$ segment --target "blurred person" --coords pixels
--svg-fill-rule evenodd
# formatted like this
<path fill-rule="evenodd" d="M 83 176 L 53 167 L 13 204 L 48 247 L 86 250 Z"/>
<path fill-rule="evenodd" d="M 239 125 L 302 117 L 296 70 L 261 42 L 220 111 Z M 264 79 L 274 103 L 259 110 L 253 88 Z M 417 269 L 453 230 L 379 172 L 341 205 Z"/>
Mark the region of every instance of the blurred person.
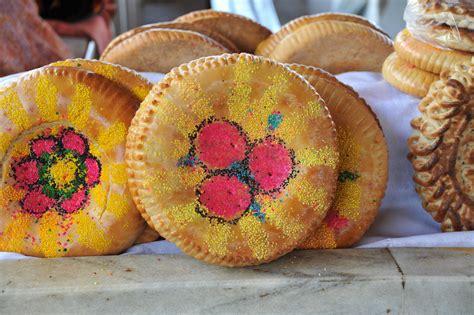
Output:
<path fill-rule="evenodd" d="M 111 21 L 116 11 L 116 6 L 113 0 L 77 0 L 73 1 L 69 0 L 36 0 L 40 9 L 40 14 L 54 29 L 57 33 L 64 36 L 81 37 L 86 37 L 93 40 L 97 45 L 99 55 L 103 51 L 112 38 Z"/>
<path fill-rule="evenodd" d="M 0 38 L 2 42 L 0 46 L 0 76 L 3 76 L 36 68 L 57 60 L 73 57 L 69 49 L 50 26 L 40 18 L 37 5 L 34 0 L 18 0 L 14 1 L 6 0 L 0 0 Z"/>

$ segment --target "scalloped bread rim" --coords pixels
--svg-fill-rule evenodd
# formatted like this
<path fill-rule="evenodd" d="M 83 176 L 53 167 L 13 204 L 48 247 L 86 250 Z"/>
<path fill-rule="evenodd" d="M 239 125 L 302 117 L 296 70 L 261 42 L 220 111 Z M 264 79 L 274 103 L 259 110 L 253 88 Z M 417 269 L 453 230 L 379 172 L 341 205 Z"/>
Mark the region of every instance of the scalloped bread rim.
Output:
<path fill-rule="evenodd" d="M 356 15 L 339 13 L 321 13 L 319 14 L 302 16 L 291 21 L 282 26 L 279 31 L 273 34 L 259 44 L 255 53 L 264 56 L 269 55 L 282 40 L 289 35 L 298 29 L 306 25 L 317 22 L 326 21 L 330 21 L 349 22 L 362 25 L 370 28 L 388 37 L 390 37 L 384 31 L 376 26 L 366 19 Z"/>
<path fill-rule="evenodd" d="M 359 104 L 360 110 L 366 110 L 368 115 L 374 120 L 378 127 L 385 144 L 385 150 L 380 150 L 380 159 L 376 159 L 378 162 L 373 172 L 378 174 L 384 184 L 379 189 L 379 193 L 376 197 L 377 201 L 374 206 L 374 210 L 360 219 L 354 227 L 355 231 L 352 231 L 352 237 L 346 237 L 342 246 L 337 243 L 337 248 L 344 247 L 350 247 L 362 237 L 374 221 L 377 215 L 387 187 L 389 174 L 388 165 L 388 158 L 389 154 L 383 129 L 377 116 L 372 109 L 362 97 L 351 87 L 341 82 L 334 76 L 326 71 L 315 67 L 296 64 L 286 64 L 291 70 L 295 71 L 301 75 L 314 87 L 315 81 L 323 80 L 329 83 L 327 86 L 333 85 L 333 93 L 330 98 L 343 98 L 345 94 Z M 298 248 L 308 248 L 303 241 Z M 330 112 L 330 102 L 325 101 Z M 355 230 L 359 226 L 363 226 L 366 228 Z M 338 127 L 336 123 L 336 128 Z"/>
<path fill-rule="evenodd" d="M 237 63 L 242 58 L 246 60 L 269 65 L 273 67 L 284 67 L 283 65 L 275 61 L 265 58 L 245 53 L 240 54 L 226 54 L 218 56 L 203 57 L 174 68 L 160 81 L 153 87 L 152 91 L 143 102 L 132 121 L 131 127 L 127 137 L 125 158 L 129 177 L 129 186 L 134 200 L 141 200 L 140 191 L 143 191 L 140 176 L 144 174 L 143 166 L 144 164 L 143 159 L 144 155 L 143 144 L 139 144 L 135 139 L 142 142 L 146 139 L 145 131 L 146 127 L 153 119 L 154 112 L 153 107 L 160 105 L 153 97 L 163 95 L 163 91 L 170 87 L 172 81 L 178 80 L 188 75 L 201 72 L 203 70 Z M 177 236 L 177 234 L 164 224 L 157 213 L 152 219 L 145 209 L 139 209 L 143 217 L 148 223 L 152 227 L 161 235 L 173 243 L 185 253 L 205 262 L 230 267 L 257 265 L 269 262 L 280 257 L 294 249 L 299 244 L 297 239 L 293 245 L 288 248 L 282 249 L 270 258 L 258 261 L 251 257 L 236 257 L 227 255 L 223 257 L 216 256 L 205 250 L 191 240 L 187 239 L 181 241 Z M 302 84 L 313 91 L 320 102 L 323 113 L 331 121 L 332 127 L 332 134 L 336 139 L 336 132 L 334 123 L 324 102 L 319 96 L 312 86 L 300 75 L 293 71 L 288 70 L 289 75 L 300 80 Z M 333 191 L 328 193 L 334 197 L 336 186 L 334 184 Z M 308 230 L 308 235 L 314 228 L 318 222 L 314 222 L 314 226 Z"/>
<path fill-rule="evenodd" d="M 457 64 L 449 71 L 443 71 L 440 80 L 433 83 L 427 96 L 422 99 L 418 107 L 421 115 L 411 121 L 413 132 L 407 141 L 408 147 L 410 152 L 408 157 L 415 171 L 414 180 L 417 192 L 421 198 L 423 208 L 432 215 L 433 219 L 441 223 L 442 232 L 468 230 L 465 224 L 470 224 L 470 229 L 474 229 L 474 208 L 464 203 L 457 192 L 453 193 L 452 166 L 438 163 L 441 156 L 449 155 L 448 159 L 457 152 L 458 145 L 450 143 L 451 137 L 458 137 L 456 133 L 458 128 L 468 120 L 470 115 L 469 106 L 474 96 L 474 56 L 470 62 Z M 449 174 L 448 179 L 451 183 L 445 183 L 442 177 Z"/>
<path fill-rule="evenodd" d="M 298 43 L 305 43 L 316 38 L 324 38 L 328 36 L 337 36 L 337 34 L 352 32 L 361 36 L 366 36 L 371 37 L 372 42 L 376 45 L 382 46 L 388 50 L 393 51 L 393 43 L 391 39 L 368 27 L 358 24 L 350 22 L 332 21 L 320 21 L 304 25 L 288 36 L 284 38 L 268 57 L 269 58 L 277 60 L 283 59 L 280 55 L 282 54 L 277 51 L 280 45 L 284 45 L 288 47 L 302 46 Z M 367 71 L 372 71 L 369 69 L 363 69 Z"/>
<path fill-rule="evenodd" d="M 119 43 L 113 48 L 109 52 L 106 56 L 101 56 L 99 61 L 107 61 L 112 58 L 115 51 L 122 51 L 133 46 L 135 42 L 142 42 L 146 41 L 155 42 L 168 42 L 178 40 L 193 42 L 202 45 L 206 45 L 211 48 L 220 49 L 224 53 L 229 53 L 229 50 L 214 40 L 204 35 L 193 31 L 173 29 L 150 29 L 145 31 L 137 33 Z"/>
<path fill-rule="evenodd" d="M 414 67 L 408 70 L 407 68 L 409 63 L 398 57 L 397 53 L 393 52 L 383 63 L 382 72 L 384 80 L 399 90 L 403 92 L 422 99 L 428 93 L 430 85 L 434 82 L 439 79 L 438 75 Z"/>
<path fill-rule="evenodd" d="M 128 68 L 117 64 L 110 63 L 110 62 L 91 59 L 74 58 L 72 59 L 67 59 L 51 63 L 49 66 L 55 66 L 74 67 L 79 69 L 83 69 L 101 75 L 101 74 L 94 71 L 93 67 L 97 65 L 104 65 L 111 66 L 121 72 L 126 73 L 133 78 L 136 82 L 140 82 L 144 86 L 150 91 L 152 89 L 153 85 L 149 80 L 144 77 L 134 70 Z M 130 83 L 124 82 L 117 79 L 113 79 L 107 78 L 120 85 L 128 90 L 143 102 L 144 98 L 138 95 L 130 89 Z M 81 66 L 74 66 L 73 64 L 69 65 L 63 63 L 81 63 Z M 82 67 L 82 64 L 90 65 L 92 67 Z"/>
<path fill-rule="evenodd" d="M 232 41 L 223 35 L 214 31 L 213 34 L 219 36 L 219 40 L 215 39 L 211 36 L 204 34 L 199 31 L 195 30 L 191 30 L 188 28 L 193 28 L 192 23 L 184 22 L 159 22 L 140 26 L 123 33 L 113 39 L 107 46 L 103 52 L 101 56 L 105 57 L 112 49 L 123 41 L 131 37 L 136 34 L 149 30 L 153 29 L 182 30 L 195 32 L 214 40 L 229 50 L 238 52 L 239 50 Z M 220 41 L 224 41 L 221 43 Z"/>

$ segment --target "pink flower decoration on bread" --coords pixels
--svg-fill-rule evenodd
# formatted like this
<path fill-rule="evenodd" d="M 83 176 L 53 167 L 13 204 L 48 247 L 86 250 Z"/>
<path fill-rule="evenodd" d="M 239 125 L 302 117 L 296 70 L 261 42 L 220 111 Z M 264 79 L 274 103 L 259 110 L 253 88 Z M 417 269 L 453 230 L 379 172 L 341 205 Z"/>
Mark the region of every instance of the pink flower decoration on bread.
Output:
<path fill-rule="evenodd" d="M 203 216 L 212 219 L 234 223 L 242 216 L 249 211 L 264 222 L 265 214 L 260 211 L 261 207 L 257 200 L 259 195 L 272 195 L 281 191 L 296 174 L 296 163 L 293 151 L 287 148 L 283 141 L 271 135 L 253 142 L 249 141 L 248 136 L 238 124 L 224 119 L 218 120 L 213 117 L 202 122 L 190 136 L 191 147 L 188 154 L 178 159 L 177 167 L 203 167 L 207 175 L 196 189 L 196 195 L 199 201 L 199 205 L 196 211 Z"/>
<path fill-rule="evenodd" d="M 101 166 L 100 161 L 90 153 L 87 139 L 72 128 L 60 128 L 55 135 L 49 130 L 29 141 L 29 154 L 18 159 L 12 167 L 12 177 L 16 180 L 15 187 L 24 191 L 24 196 L 20 203 L 23 210 L 38 217 L 50 210 L 65 214 L 70 214 L 80 210 L 89 202 L 89 190 L 100 182 Z"/>

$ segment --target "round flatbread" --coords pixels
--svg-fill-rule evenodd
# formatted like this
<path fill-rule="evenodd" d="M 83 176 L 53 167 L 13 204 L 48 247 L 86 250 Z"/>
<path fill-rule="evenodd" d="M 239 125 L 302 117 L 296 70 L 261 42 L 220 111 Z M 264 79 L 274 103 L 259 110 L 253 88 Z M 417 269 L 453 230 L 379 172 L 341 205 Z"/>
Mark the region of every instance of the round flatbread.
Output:
<path fill-rule="evenodd" d="M 50 65 L 55 66 L 73 67 L 90 71 L 103 76 L 112 81 L 120 85 L 128 90 L 142 102 L 153 86 L 147 79 L 130 69 L 114 64 L 97 60 L 75 59 L 67 59 L 69 60 L 58 61 Z"/>
<path fill-rule="evenodd" d="M 91 72 L 68 67 L 46 67 L 35 71 L 0 91 L 0 159 L 2 163 L 2 180 L 0 184 L 0 251 L 11 251 L 33 256 L 46 257 L 99 255 L 119 253 L 130 246 L 145 228 L 145 224 L 135 207 L 128 189 L 124 158 L 126 131 L 140 101 L 128 91 L 104 77 Z"/>
<path fill-rule="evenodd" d="M 382 72 L 384 79 L 394 87 L 403 92 L 420 98 L 424 97 L 427 93 L 431 84 L 435 81 L 439 79 L 439 75 L 422 70 L 398 57 L 397 53 L 393 52 L 384 62 Z"/>
<path fill-rule="evenodd" d="M 337 80 L 334 76 L 322 70 L 312 67 L 292 64 L 288 67 L 301 75 L 315 88 L 319 95 L 323 98 L 336 125 L 340 157 L 338 181 L 335 199 L 322 225 L 315 230 L 299 247 L 305 249 L 350 247 L 362 237 L 374 220 L 378 212 L 387 185 L 388 175 L 388 149 L 382 129 L 374 113 L 364 100 L 353 89 Z"/>
<path fill-rule="evenodd" d="M 394 44 L 395 51 L 400 58 L 422 70 L 438 74 L 442 71 L 450 69 L 452 65 L 461 62 L 469 62 L 473 54 L 456 50 L 446 49 L 441 49 L 433 46 L 423 41 L 418 40 L 412 36 L 408 30 L 404 28 L 396 37 Z"/>
<path fill-rule="evenodd" d="M 270 54 L 282 39 L 301 27 L 314 22 L 323 21 L 335 21 L 350 22 L 363 25 L 373 29 L 388 37 L 388 35 L 381 29 L 376 26 L 366 19 L 357 15 L 340 13 L 323 13 L 312 15 L 302 16 L 287 23 L 281 27 L 279 31 L 273 34 L 259 44 L 255 53 L 264 56 Z"/>
<path fill-rule="evenodd" d="M 283 38 L 278 44 L 273 51 L 266 56 L 275 60 L 286 63 L 295 63 L 317 67 L 334 74 L 350 71 L 380 71 L 384 60 L 393 51 L 392 42 L 388 37 L 366 26 L 350 22 L 332 21 L 322 21 L 308 24 L 297 29 L 289 35 Z"/>
<path fill-rule="evenodd" d="M 105 56 L 101 56 L 101 60 L 117 64 L 139 71 L 167 73 L 173 68 L 179 65 L 204 56 L 218 55 L 229 52 L 226 48 L 206 36 L 191 31 L 164 29 L 152 29 L 136 34 L 118 44 L 109 51 Z"/>
<path fill-rule="evenodd" d="M 422 115 L 412 121 L 411 125 L 414 130 L 408 141 L 408 146 L 410 151 L 409 158 L 415 171 L 414 179 L 417 191 L 422 201 L 423 206 L 441 225 L 442 231 L 451 231 L 474 230 L 474 122 L 472 118 L 474 113 L 474 59 L 467 63 L 456 64 L 450 71 L 442 72 L 440 80 L 432 84 L 428 94 L 420 103 L 419 108 Z"/>
<path fill-rule="evenodd" d="M 103 57 L 105 58 L 109 52 L 111 50 L 120 43 L 138 33 L 146 31 L 152 29 L 171 29 L 186 30 L 196 32 L 208 37 L 219 43 L 231 52 L 239 52 L 239 50 L 233 42 L 223 35 L 215 30 L 194 24 L 183 22 L 159 22 L 161 23 L 156 23 L 140 26 L 121 34 L 113 39 L 107 46 L 102 54 Z"/>
<path fill-rule="evenodd" d="M 174 21 L 181 22 L 188 22 L 209 29 L 215 30 L 231 40 L 243 52 L 253 53 L 257 47 L 257 45 L 273 33 L 270 30 L 256 22 L 243 16 L 231 13 L 211 10 L 199 10 L 179 17 Z"/>
<path fill-rule="evenodd" d="M 282 65 L 267 59 L 247 54 L 234 54 L 199 59 L 175 69 L 156 85 L 138 110 L 127 139 L 127 161 L 130 187 L 134 198 L 143 204 L 146 212 L 142 215 L 165 238 L 174 243 L 186 253 L 207 262 L 229 266 L 255 265 L 273 260 L 290 251 L 306 237 L 324 218 L 333 198 L 336 186 L 338 157 L 335 128 L 324 104 L 310 85 L 299 76 Z"/>

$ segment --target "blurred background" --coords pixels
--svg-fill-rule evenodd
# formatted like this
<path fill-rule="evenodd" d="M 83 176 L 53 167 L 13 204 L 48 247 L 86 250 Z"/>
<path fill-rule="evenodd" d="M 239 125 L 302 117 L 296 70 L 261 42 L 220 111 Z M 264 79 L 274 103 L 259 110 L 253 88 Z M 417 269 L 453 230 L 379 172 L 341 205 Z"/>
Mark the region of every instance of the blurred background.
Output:
<path fill-rule="evenodd" d="M 113 18 L 112 33 L 113 37 L 128 30 L 141 25 L 164 21 L 170 21 L 181 15 L 185 14 L 191 11 L 211 8 L 218 10 L 241 14 L 257 21 L 275 32 L 284 24 L 291 20 L 303 15 L 314 14 L 331 11 L 357 14 L 365 17 L 383 28 L 392 38 L 404 27 L 403 12 L 406 5 L 406 0 L 209 0 L 115 0 L 116 10 Z M 75 55 L 80 56 L 85 52 L 86 42 L 75 44 Z M 74 42 L 70 40 L 70 45 Z"/>
<path fill-rule="evenodd" d="M 365 17 L 385 29 L 391 36 L 396 34 L 404 27 L 403 12 L 406 5 L 406 0 L 215 0 L 211 1 L 201 0 L 188 1 L 184 0 L 117 0 L 118 8 L 118 13 L 114 21 L 117 31 L 122 32 L 139 25 L 174 19 L 178 16 L 194 10 L 209 8 L 241 14 L 256 20 L 275 32 L 282 25 L 293 19 L 303 15 L 314 14 L 331 11 L 357 14 Z"/>
<path fill-rule="evenodd" d="M 137 26 L 157 22 L 172 20 L 191 11 L 211 8 L 217 10 L 241 14 L 259 22 L 275 32 L 284 24 L 293 19 L 305 15 L 332 11 L 361 15 L 383 28 L 393 38 L 404 26 L 403 13 L 407 0 L 17 0 L 0 0 L 0 38 L 2 42 L 0 53 L 3 57 L 0 61 L 0 76 L 32 69 L 55 60 L 77 57 L 90 59 L 98 57 L 113 37 Z"/>

